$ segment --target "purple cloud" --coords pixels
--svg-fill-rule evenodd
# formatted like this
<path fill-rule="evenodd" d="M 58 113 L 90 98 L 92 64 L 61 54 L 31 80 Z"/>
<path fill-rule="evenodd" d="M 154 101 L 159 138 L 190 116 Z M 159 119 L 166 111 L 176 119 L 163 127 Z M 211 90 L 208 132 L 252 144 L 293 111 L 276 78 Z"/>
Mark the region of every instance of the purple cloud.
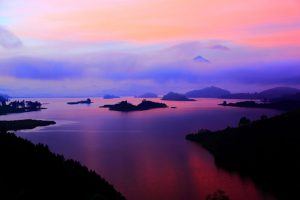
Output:
<path fill-rule="evenodd" d="M 219 50 L 227 51 L 230 50 L 229 48 L 223 45 L 222 45 L 216 44 L 218 45 L 213 45 L 209 47 L 210 49 Z"/>
<path fill-rule="evenodd" d="M 22 58 L 17 58 L 6 60 L 2 60 L 0 63 L 0 68 L 2 73 L 19 79 L 26 79 L 49 80 L 59 80 L 77 78 L 82 77 L 83 69 L 76 68 L 76 65 L 67 62 L 59 61 L 51 61 L 43 59 L 30 58 L 26 57 L 20 57 Z"/>

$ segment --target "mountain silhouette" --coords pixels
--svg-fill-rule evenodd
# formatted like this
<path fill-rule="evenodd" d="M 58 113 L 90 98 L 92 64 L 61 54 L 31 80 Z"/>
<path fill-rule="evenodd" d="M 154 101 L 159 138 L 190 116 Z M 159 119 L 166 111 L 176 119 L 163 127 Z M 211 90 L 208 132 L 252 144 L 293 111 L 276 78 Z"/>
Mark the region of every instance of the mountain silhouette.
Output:
<path fill-rule="evenodd" d="M 230 91 L 222 89 L 217 87 L 211 86 L 212 87 L 208 87 L 198 90 L 194 90 L 190 91 L 185 94 L 187 97 L 194 98 L 221 98 L 223 96 L 229 95 L 231 94 Z"/>
<path fill-rule="evenodd" d="M 210 61 L 205 58 L 201 56 L 198 56 L 193 59 L 193 60 L 197 62 L 208 63 L 210 63 Z"/>

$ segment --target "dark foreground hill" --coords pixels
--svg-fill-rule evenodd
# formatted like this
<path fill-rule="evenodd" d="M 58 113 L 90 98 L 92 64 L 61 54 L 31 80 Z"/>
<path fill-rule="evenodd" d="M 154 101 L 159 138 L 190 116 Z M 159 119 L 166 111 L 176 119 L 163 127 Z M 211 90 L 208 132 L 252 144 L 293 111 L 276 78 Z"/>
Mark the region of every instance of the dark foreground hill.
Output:
<path fill-rule="evenodd" d="M 251 122 L 245 118 L 241 119 L 239 127 L 235 128 L 228 128 L 224 130 L 213 132 L 206 130 L 199 131 L 199 133 L 187 135 L 186 139 L 200 143 L 214 155 L 216 164 L 220 167 L 231 171 L 235 171 L 245 176 L 251 177 L 261 188 L 274 194 L 279 199 L 299 199 L 300 183 L 300 110 L 298 110 L 270 118 L 262 117 L 262 119 L 257 121 Z"/>
<path fill-rule="evenodd" d="M 2 131 L 0 134 L 0 158 L 1 162 L 0 167 L 0 199 L 11 200 L 51 200 L 55 199 L 98 200 L 113 200 L 124 199 L 124 197 L 119 193 L 108 183 L 102 178 L 94 172 L 89 170 L 78 162 L 73 160 L 66 160 L 63 156 L 54 154 L 49 151 L 48 147 L 41 144 L 35 145 L 28 141 L 15 136 L 14 134 L 7 133 Z"/>

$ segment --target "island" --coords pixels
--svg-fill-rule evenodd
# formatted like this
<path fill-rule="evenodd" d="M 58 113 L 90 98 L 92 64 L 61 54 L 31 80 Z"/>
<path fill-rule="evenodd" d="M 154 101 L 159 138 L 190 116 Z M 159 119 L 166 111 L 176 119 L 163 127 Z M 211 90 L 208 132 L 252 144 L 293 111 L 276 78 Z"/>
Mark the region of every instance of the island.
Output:
<path fill-rule="evenodd" d="M 299 195 L 300 187 L 299 181 L 300 179 L 300 133 L 300 110 L 295 110 L 273 117 L 262 116 L 260 120 L 251 122 L 250 120 L 244 117 L 240 120 L 238 127 L 234 128 L 229 127 L 223 130 L 217 131 L 201 130 L 197 133 L 187 135 L 185 139 L 199 143 L 210 152 L 211 152 L 215 159 L 215 163 L 220 167 L 226 170 L 234 172 L 238 172 L 243 176 L 250 177 L 262 189 L 273 194 L 278 199 L 293 199 Z"/>
<path fill-rule="evenodd" d="M 14 131 L 28 129 L 32 129 L 37 127 L 53 125 L 57 123 L 54 121 L 35 120 L 29 119 L 24 119 L 26 120 L 22 120 L 4 121 L 0 121 L 0 130 L 5 131 Z"/>
<path fill-rule="evenodd" d="M 0 133 L 0 159 L 1 157 L 0 173 L 1 199 L 25 199 L 36 200 L 41 199 L 45 200 L 62 199 L 70 199 L 119 200 L 123 200 L 126 198 L 117 191 L 105 180 L 100 176 L 86 167 L 81 165 L 78 161 L 70 160 L 65 159 L 62 155 L 55 154 L 50 151 L 48 147 L 42 144 L 34 144 L 29 141 L 16 136 L 16 135 L 2 130 Z"/>
<path fill-rule="evenodd" d="M 121 98 L 119 96 L 108 94 L 107 94 L 103 96 L 103 99 L 110 99 Z"/>
<path fill-rule="evenodd" d="M 177 93 L 171 92 L 169 92 L 169 93 L 163 96 L 162 99 L 162 100 L 171 101 L 196 101 L 195 99 L 191 99 L 186 97 L 185 95 Z"/>
<path fill-rule="evenodd" d="M 148 92 L 149 93 L 145 93 L 141 95 L 136 97 L 137 98 L 158 98 L 158 95 L 154 93 Z"/>
<path fill-rule="evenodd" d="M 100 107 L 105 108 L 109 108 L 109 110 L 116 111 L 126 112 L 137 111 L 141 111 L 153 109 L 158 108 L 165 108 L 169 107 L 167 105 L 163 103 L 159 103 L 150 101 L 144 99 L 140 104 L 136 105 L 134 105 L 126 101 L 122 101 L 116 104 L 112 105 L 105 105 Z"/>
<path fill-rule="evenodd" d="M 21 101 L 15 100 L 17 101 L 9 101 L 9 100 L 5 98 L 1 98 L 0 101 L 0 115 L 8 114 L 13 113 L 21 113 L 25 112 L 38 111 L 44 109 L 46 109 L 42 107 L 42 103 L 41 103 L 37 101 L 24 101 L 26 100 Z"/>
<path fill-rule="evenodd" d="M 70 105 L 83 104 L 89 104 L 93 103 L 89 97 L 88 99 L 75 102 L 68 102 L 66 103 Z"/>

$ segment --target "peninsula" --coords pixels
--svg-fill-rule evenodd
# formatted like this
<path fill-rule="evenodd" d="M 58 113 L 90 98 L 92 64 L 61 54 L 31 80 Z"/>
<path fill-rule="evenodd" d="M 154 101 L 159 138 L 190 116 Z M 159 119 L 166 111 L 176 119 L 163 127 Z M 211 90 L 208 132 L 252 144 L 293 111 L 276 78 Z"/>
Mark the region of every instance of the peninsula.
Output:
<path fill-rule="evenodd" d="M 85 199 L 106 200 L 121 200 L 125 199 L 121 194 L 114 189 L 115 188 L 93 171 L 89 170 L 78 162 L 73 160 L 66 160 L 62 155 L 58 155 L 51 152 L 48 147 L 42 144 L 34 144 L 27 140 L 23 139 L 5 131 L 1 131 L 0 136 L 0 156 L 1 160 L 0 171 L 0 182 L 1 190 L 0 199 L 28 199 L 35 200 L 42 199 L 46 200 L 59 199 L 76 199 L 80 200 Z"/>
<path fill-rule="evenodd" d="M 187 135 L 185 139 L 200 143 L 205 148 L 212 153 L 218 166 L 227 170 L 239 172 L 241 175 L 250 177 L 264 190 L 273 193 L 279 199 L 292 199 L 297 196 L 300 189 L 299 181 L 300 177 L 300 159 L 299 161 L 300 147 L 299 145 L 300 141 L 300 127 L 299 123 L 300 119 L 300 110 L 294 111 L 270 118 L 262 115 L 261 120 L 251 122 L 251 121 L 245 117 L 241 118 L 238 128 L 227 128 L 223 130 L 213 132 L 208 130 L 202 130 L 197 133 Z"/>
<path fill-rule="evenodd" d="M 42 108 L 42 103 L 41 103 L 37 101 L 24 101 L 26 100 L 20 101 L 10 101 L 7 99 L 2 99 L 1 97 L 0 102 L 0 115 L 3 115 L 13 113 L 21 113 L 25 112 L 38 111 L 44 109 L 46 108 Z"/>
<path fill-rule="evenodd" d="M 35 120 L 29 119 L 24 119 L 26 120 L 22 120 L 4 121 L 0 121 L 0 130 L 3 131 L 14 131 L 28 129 L 32 129 L 37 127 L 53 125 L 57 123 L 54 121 Z"/>
<path fill-rule="evenodd" d="M 227 103 L 227 101 L 225 101 L 221 104 L 218 105 L 225 106 L 237 107 L 254 108 L 261 108 L 274 109 L 287 111 L 292 110 L 299 109 L 300 107 L 300 93 L 297 93 L 299 94 L 285 96 L 281 98 L 271 100 L 268 102 L 264 102 L 260 103 L 256 101 L 244 101 L 233 103 Z"/>

